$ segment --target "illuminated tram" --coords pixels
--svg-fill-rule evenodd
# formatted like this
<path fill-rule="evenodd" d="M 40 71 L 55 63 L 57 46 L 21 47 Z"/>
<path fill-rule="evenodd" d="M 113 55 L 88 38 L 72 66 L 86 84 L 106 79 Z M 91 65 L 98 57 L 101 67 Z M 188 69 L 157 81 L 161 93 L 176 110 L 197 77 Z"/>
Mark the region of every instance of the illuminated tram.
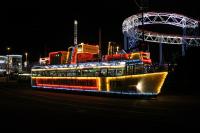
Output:
<path fill-rule="evenodd" d="M 52 64 L 36 66 L 32 67 L 32 73 L 31 84 L 33 88 L 59 89 L 63 90 L 84 91 L 88 91 L 106 93 L 111 93 L 133 95 L 143 95 L 154 96 L 159 94 L 162 86 L 167 75 L 167 72 L 156 72 L 152 69 L 150 56 L 148 52 L 138 52 L 127 54 L 119 54 L 107 55 L 100 61 L 95 61 L 97 52 L 81 52 L 80 48 L 80 44 L 78 47 L 71 47 L 69 48 L 65 59 L 66 63 L 64 64 Z M 88 57 L 88 61 L 87 59 L 83 57 Z M 90 56 L 93 54 L 95 56 Z M 86 46 L 89 47 L 89 45 Z"/>
<path fill-rule="evenodd" d="M 22 55 L 8 55 L 4 56 L 0 56 L 0 76 L 6 76 L 6 74 L 11 75 L 15 75 L 21 73 L 22 73 Z"/>
<path fill-rule="evenodd" d="M 0 76 L 5 76 L 6 74 L 7 64 L 8 60 L 7 56 L 0 56 Z"/>

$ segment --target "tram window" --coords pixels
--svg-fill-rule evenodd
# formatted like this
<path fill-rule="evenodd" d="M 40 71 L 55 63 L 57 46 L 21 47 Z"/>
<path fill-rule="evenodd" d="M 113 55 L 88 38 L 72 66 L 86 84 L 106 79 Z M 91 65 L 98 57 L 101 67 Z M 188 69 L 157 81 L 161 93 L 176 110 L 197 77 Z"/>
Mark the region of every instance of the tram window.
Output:
<path fill-rule="evenodd" d="M 38 74 L 38 76 L 42 76 L 42 71 L 39 71 Z"/>
<path fill-rule="evenodd" d="M 62 76 L 62 72 L 60 71 L 58 71 L 57 74 L 58 77 L 61 77 Z"/>
<path fill-rule="evenodd" d="M 76 73 L 77 76 L 81 76 L 81 70 L 77 70 Z"/>
<path fill-rule="evenodd" d="M 35 75 L 38 76 L 39 76 L 39 72 L 35 72 Z"/>
<path fill-rule="evenodd" d="M 57 76 L 57 72 L 55 71 L 49 71 L 49 76 L 53 76 L 51 77 L 56 76 Z"/>
<path fill-rule="evenodd" d="M 35 77 L 35 72 L 31 72 L 31 76 L 34 77 Z"/>
<path fill-rule="evenodd" d="M 38 71 L 37 74 L 38 77 L 42 76 L 41 71 Z"/>
<path fill-rule="evenodd" d="M 95 76 L 96 70 L 94 69 L 85 69 L 87 70 L 82 70 L 82 76 Z"/>
<path fill-rule="evenodd" d="M 41 71 L 40 73 L 41 75 L 39 76 L 44 76 L 44 71 Z"/>
<path fill-rule="evenodd" d="M 136 75 L 137 74 L 144 73 L 144 68 L 143 64 L 137 64 L 135 68 Z"/>
<path fill-rule="evenodd" d="M 64 71 L 64 76 L 67 77 L 67 71 Z"/>
<path fill-rule="evenodd" d="M 123 69 L 116 69 L 116 76 L 120 76 L 123 75 Z"/>
<path fill-rule="evenodd" d="M 71 73 L 69 72 L 67 72 L 67 76 L 71 76 Z"/>
<path fill-rule="evenodd" d="M 91 69 L 89 70 L 90 76 L 95 76 L 97 72 L 97 69 Z"/>
<path fill-rule="evenodd" d="M 32 76 L 35 77 L 37 76 L 37 72 L 33 71 L 32 72 Z"/>
<path fill-rule="evenodd" d="M 49 75 L 49 71 L 44 71 L 44 76 L 48 77 Z"/>
<path fill-rule="evenodd" d="M 67 72 L 67 76 L 76 76 L 76 70 L 68 70 Z"/>
<path fill-rule="evenodd" d="M 127 74 L 130 75 L 135 74 L 135 65 L 131 65 L 127 66 Z"/>
<path fill-rule="evenodd" d="M 62 75 L 61 73 L 62 77 L 64 77 L 66 76 L 66 71 L 61 71 Z"/>
<path fill-rule="evenodd" d="M 65 75 L 65 71 L 57 71 L 57 76 L 60 77 L 64 77 Z"/>
<path fill-rule="evenodd" d="M 52 76 L 52 71 L 49 71 L 49 76 Z"/>
<path fill-rule="evenodd" d="M 116 69 L 108 69 L 108 76 L 116 76 Z"/>
<path fill-rule="evenodd" d="M 96 70 L 95 72 L 95 76 L 98 76 L 96 77 L 100 76 L 100 70 Z"/>
<path fill-rule="evenodd" d="M 108 70 L 106 69 L 101 69 L 100 75 L 103 76 L 107 76 L 107 74 Z"/>
<path fill-rule="evenodd" d="M 38 72 L 36 70 L 34 73 L 36 77 L 38 76 Z"/>
<path fill-rule="evenodd" d="M 87 76 L 87 70 L 82 70 L 82 76 Z"/>

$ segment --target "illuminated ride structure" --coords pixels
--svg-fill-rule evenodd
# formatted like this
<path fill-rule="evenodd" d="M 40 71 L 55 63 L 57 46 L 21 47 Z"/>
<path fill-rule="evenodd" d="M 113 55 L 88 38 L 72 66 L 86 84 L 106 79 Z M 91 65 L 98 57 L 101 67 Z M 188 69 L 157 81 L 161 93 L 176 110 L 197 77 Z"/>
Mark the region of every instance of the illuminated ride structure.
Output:
<path fill-rule="evenodd" d="M 167 75 L 167 72 L 157 72 L 152 69 L 151 65 L 150 52 L 141 52 L 121 53 L 118 51 L 117 53 L 103 56 L 101 60 L 99 57 L 99 46 L 86 44 L 81 43 L 81 44 L 69 47 L 67 52 L 60 51 L 56 52 L 51 52 L 49 55 L 49 64 L 45 65 L 41 65 L 32 67 L 32 71 L 31 84 L 33 88 L 57 89 L 61 90 L 65 90 L 97 92 L 101 93 L 129 95 L 146 96 L 155 96 L 159 94 L 162 86 Z"/>
<path fill-rule="evenodd" d="M 165 13 L 149 12 L 145 12 L 147 13 L 142 13 L 131 16 L 124 20 L 122 27 L 122 29 L 124 36 L 124 49 L 127 50 L 135 48 L 137 44 L 136 45 L 137 41 L 142 40 L 148 42 L 150 42 L 159 43 L 160 59 L 160 63 L 162 63 L 162 44 L 179 45 L 183 46 L 182 47 L 182 54 L 184 57 L 185 53 L 185 49 L 190 46 L 200 46 L 200 37 L 195 36 L 188 36 L 186 35 L 186 31 L 190 29 L 195 30 L 199 29 L 198 28 L 199 21 L 189 18 L 183 15 L 172 13 Z M 153 24 L 159 24 L 170 25 L 182 28 L 183 30 L 183 34 L 182 36 L 174 35 L 161 34 L 159 33 L 147 31 L 139 29 L 140 26 L 146 25 L 150 25 Z"/>

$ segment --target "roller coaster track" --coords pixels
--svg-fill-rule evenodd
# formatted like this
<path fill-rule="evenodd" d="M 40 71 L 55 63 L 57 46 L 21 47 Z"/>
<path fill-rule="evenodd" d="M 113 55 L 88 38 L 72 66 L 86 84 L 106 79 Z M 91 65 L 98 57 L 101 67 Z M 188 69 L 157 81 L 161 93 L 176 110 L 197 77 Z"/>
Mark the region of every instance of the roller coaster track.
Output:
<path fill-rule="evenodd" d="M 142 26 L 142 24 L 146 25 L 155 24 L 161 24 L 170 25 L 178 27 L 185 29 L 191 28 L 193 29 L 198 28 L 199 21 L 189 18 L 183 15 L 172 13 L 163 13 L 149 12 L 145 12 L 147 13 L 143 13 L 143 17 L 142 13 L 131 16 L 124 20 L 122 27 L 123 34 L 129 38 L 128 43 L 129 41 L 129 47 L 130 49 L 135 42 L 135 41 L 144 39 L 144 41 L 157 43 L 170 44 L 175 44 L 180 45 L 184 44 L 187 46 L 200 46 L 200 37 L 194 36 L 186 36 L 186 33 L 181 36 L 178 35 L 164 34 L 153 32 L 147 31 L 143 31 L 139 29 L 139 26 Z"/>

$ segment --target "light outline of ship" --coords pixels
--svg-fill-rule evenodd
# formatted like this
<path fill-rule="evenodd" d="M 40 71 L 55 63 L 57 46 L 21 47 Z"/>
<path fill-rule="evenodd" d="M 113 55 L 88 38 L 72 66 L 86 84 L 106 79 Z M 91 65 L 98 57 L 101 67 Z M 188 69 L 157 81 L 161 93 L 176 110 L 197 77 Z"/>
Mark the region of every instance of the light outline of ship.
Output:
<path fill-rule="evenodd" d="M 79 70 L 81 71 L 85 69 L 99 69 L 100 73 L 102 69 L 107 69 L 107 71 L 110 69 L 115 69 L 119 68 L 124 69 L 128 67 L 126 66 L 133 65 L 140 65 L 144 66 L 145 65 L 143 61 L 139 59 L 132 59 L 128 60 L 108 61 L 93 62 L 64 64 L 60 65 L 54 65 L 34 66 L 32 69 L 32 80 L 31 84 L 33 88 L 44 88 L 53 89 L 66 90 L 92 92 L 97 92 L 113 94 L 134 95 L 143 95 L 154 96 L 159 94 L 161 90 L 161 88 L 167 75 L 167 72 L 163 72 L 143 73 L 145 72 L 134 74 L 126 74 L 118 76 L 117 75 L 113 76 L 106 75 L 106 76 L 81 77 L 75 76 L 62 76 L 64 77 L 52 76 L 46 77 L 45 75 L 41 76 L 34 76 L 34 72 L 38 72 L 57 71 L 59 74 L 59 71 L 63 71 L 74 70 L 78 71 Z M 73 82 L 75 81 L 73 80 L 80 80 L 78 81 L 84 80 L 90 81 L 95 85 L 93 86 L 78 85 L 77 81 L 77 85 L 63 85 L 59 83 L 55 84 L 52 83 L 55 82 L 59 82 L 59 80 L 63 82 L 63 80 L 69 80 Z M 47 81 L 48 79 L 51 84 L 47 83 L 46 79 Z M 123 86 L 119 86 L 119 84 L 123 84 Z M 127 83 L 127 85 L 125 84 L 123 83 Z M 118 84 L 118 86 L 115 85 Z"/>

